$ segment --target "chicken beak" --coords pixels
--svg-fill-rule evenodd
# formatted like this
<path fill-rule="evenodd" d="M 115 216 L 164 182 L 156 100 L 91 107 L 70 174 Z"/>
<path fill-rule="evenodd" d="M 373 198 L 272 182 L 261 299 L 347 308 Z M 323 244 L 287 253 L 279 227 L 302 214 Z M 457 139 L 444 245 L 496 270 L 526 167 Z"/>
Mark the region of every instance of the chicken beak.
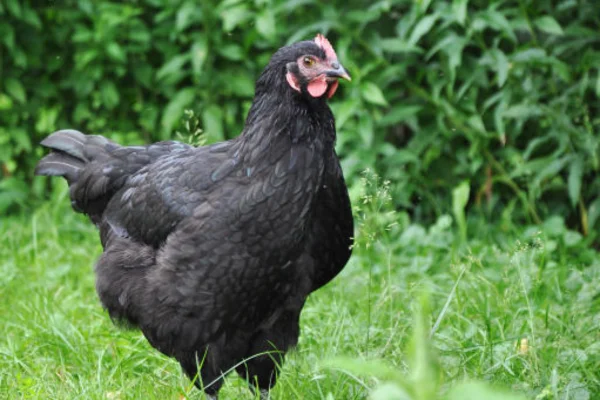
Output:
<path fill-rule="evenodd" d="M 327 77 L 337 78 L 341 78 L 351 82 L 351 78 L 349 74 L 341 64 L 336 61 L 331 64 L 331 69 L 327 70 L 326 73 L 325 73 Z"/>

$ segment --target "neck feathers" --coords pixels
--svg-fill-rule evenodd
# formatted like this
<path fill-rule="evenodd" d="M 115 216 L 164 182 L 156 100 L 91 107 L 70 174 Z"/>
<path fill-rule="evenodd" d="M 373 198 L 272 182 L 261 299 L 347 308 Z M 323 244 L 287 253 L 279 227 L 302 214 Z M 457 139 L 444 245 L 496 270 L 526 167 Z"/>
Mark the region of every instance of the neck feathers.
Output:
<path fill-rule="evenodd" d="M 252 136 L 255 140 L 257 135 L 264 140 L 273 140 L 282 135 L 288 137 L 294 142 L 320 140 L 333 143 L 335 139 L 335 124 L 333 115 L 324 97 L 315 99 L 307 95 L 296 92 L 285 81 L 285 68 L 267 68 L 257 81 L 254 100 L 248 115 L 242 136 Z"/>

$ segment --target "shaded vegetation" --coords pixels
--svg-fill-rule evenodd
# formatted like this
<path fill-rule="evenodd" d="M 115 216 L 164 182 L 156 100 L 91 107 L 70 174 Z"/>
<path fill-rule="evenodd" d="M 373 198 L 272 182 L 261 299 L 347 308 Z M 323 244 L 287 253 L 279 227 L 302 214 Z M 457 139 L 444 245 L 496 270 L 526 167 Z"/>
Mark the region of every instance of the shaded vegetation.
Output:
<path fill-rule="evenodd" d="M 299 348 L 288 358 L 274 393 L 274 399 L 365 399 L 370 392 L 373 399 L 474 399 L 507 397 L 474 380 L 506 388 L 532 399 L 593 399 L 600 395 L 600 349 L 596 336 L 600 311 L 600 261 L 594 251 L 588 249 L 581 235 L 567 229 L 558 217 L 539 227 L 498 227 L 467 219 L 468 230 L 479 231 L 479 236 L 464 243 L 452 226 L 451 216 L 443 215 L 429 229 L 413 222 L 407 214 L 392 211 L 386 186 L 372 177 L 359 183 L 356 195 L 358 230 L 357 247 L 349 265 L 336 280 L 310 297 L 302 316 Z M 100 306 L 94 291 L 92 265 L 101 250 L 94 229 L 84 218 L 69 211 L 66 185 L 60 185 L 52 200 L 30 216 L 5 220 L 0 227 L 0 278 L 0 322 L 5 329 L 0 341 L 0 398 L 173 399 L 182 396 L 199 400 L 202 396 L 183 375 L 177 363 L 153 350 L 139 332 L 116 329 Z M 243 380 L 230 376 L 222 392 L 224 399 L 252 398 Z M 414 311 L 424 293 L 430 301 L 416 313 L 418 323 L 414 324 Z"/>
<path fill-rule="evenodd" d="M 197 135 L 205 143 L 237 136 L 251 101 L 254 81 L 272 53 L 284 44 L 326 33 L 354 81 L 340 87 L 331 103 L 338 124 L 338 148 L 351 189 L 358 228 L 355 254 L 340 277 L 310 298 L 303 314 L 300 344 L 285 366 L 273 397 L 285 399 L 451 399 L 510 398 L 493 387 L 500 386 L 531 399 L 593 399 L 600 396 L 600 347 L 597 340 L 600 310 L 600 259 L 596 252 L 600 222 L 600 6 L 594 0 L 482 0 L 292 1 L 90 0 L 38 1 L 0 0 L 0 213 L 12 215 L 0 220 L 0 319 L 0 398 L 158 399 L 201 396 L 182 375 L 177 364 L 152 350 L 140 333 L 115 329 L 94 294 L 92 267 L 101 250 L 93 226 L 69 209 L 65 184 L 32 177 L 33 166 L 43 153 L 37 142 L 55 129 L 73 127 L 130 144 Z M 224 399 L 252 398 L 241 380 L 230 377 L 223 391 Z M 367 167 L 385 178 L 362 174 Z"/>
<path fill-rule="evenodd" d="M 5 149 L 0 156 L 3 179 L 0 185 L 0 210 L 15 210 L 45 195 L 46 181 L 32 179 L 32 167 L 41 153 L 37 141 L 57 128 L 76 127 L 88 133 L 102 133 L 127 144 L 170 138 L 181 126 L 184 109 L 192 109 L 200 118 L 200 126 L 210 143 L 238 135 L 253 94 L 253 81 L 277 47 L 324 31 L 332 40 L 341 59 L 353 74 L 353 85 L 344 85 L 333 101 L 339 132 L 339 149 L 351 178 L 368 166 L 394 182 L 393 195 L 395 206 L 408 210 L 415 219 L 429 224 L 450 210 L 452 191 L 466 181 L 469 189 L 467 214 L 477 213 L 492 221 L 503 217 L 519 222 L 540 222 L 556 214 L 568 225 L 587 235 L 596 235 L 600 213 L 599 145 L 600 107 L 600 12 L 595 0 L 532 1 L 402 0 L 372 2 L 260 1 L 181 1 L 146 0 L 122 2 L 103 0 L 44 2 L 4 0 L 0 3 L 0 145 Z"/>

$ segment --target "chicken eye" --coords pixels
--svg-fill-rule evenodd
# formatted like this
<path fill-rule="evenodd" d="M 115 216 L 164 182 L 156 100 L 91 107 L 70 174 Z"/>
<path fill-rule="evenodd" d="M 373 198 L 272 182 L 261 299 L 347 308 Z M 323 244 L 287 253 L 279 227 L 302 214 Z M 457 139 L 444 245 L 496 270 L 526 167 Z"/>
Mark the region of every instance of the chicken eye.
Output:
<path fill-rule="evenodd" d="M 315 60 L 313 58 L 309 57 L 304 57 L 303 62 L 305 66 L 310 67 L 314 65 L 315 64 Z"/>

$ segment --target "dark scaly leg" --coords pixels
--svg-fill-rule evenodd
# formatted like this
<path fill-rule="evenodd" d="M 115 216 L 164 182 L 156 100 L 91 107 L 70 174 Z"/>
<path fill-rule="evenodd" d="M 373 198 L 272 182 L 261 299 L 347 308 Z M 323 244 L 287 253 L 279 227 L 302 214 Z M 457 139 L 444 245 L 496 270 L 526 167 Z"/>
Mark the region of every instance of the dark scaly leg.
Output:
<path fill-rule="evenodd" d="M 237 373 L 247 380 L 250 387 L 255 391 L 257 387 L 260 391 L 261 399 L 268 399 L 270 389 L 275 385 L 279 369 L 283 363 L 286 351 L 297 344 L 299 333 L 299 325 L 300 307 L 296 310 L 285 310 L 279 317 L 270 327 L 260 331 L 255 334 L 251 341 L 249 349 L 245 356 L 246 362 L 236 368 Z"/>

